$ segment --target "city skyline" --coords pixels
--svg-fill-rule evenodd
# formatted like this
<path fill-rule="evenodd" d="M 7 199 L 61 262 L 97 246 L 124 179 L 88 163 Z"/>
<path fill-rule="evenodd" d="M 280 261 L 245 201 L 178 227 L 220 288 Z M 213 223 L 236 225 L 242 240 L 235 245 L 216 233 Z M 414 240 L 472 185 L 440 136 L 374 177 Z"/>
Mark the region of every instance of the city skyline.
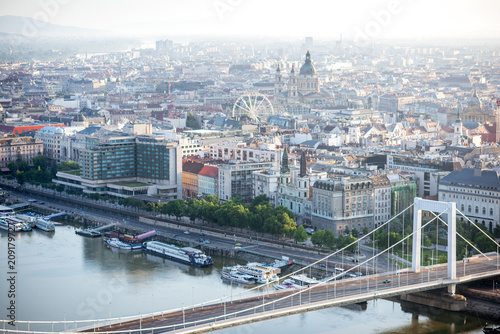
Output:
<path fill-rule="evenodd" d="M 131 1 L 112 1 L 100 2 L 93 0 L 86 1 L 50 0 L 43 1 L 26 0 L 17 2 L 1 2 L 2 15 L 13 15 L 26 17 L 53 24 L 71 26 L 130 36 L 157 36 L 162 35 L 212 37 L 295 37 L 310 36 L 334 39 L 341 38 L 354 40 L 403 39 L 478 38 L 496 38 L 500 29 L 500 23 L 496 18 L 496 9 L 500 9 L 500 3 L 492 0 L 483 0 L 474 2 L 445 0 L 441 2 L 401 0 L 387 0 L 348 2 L 338 2 L 310 1 L 306 4 L 300 1 L 274 2 L 270 3 L 260 0 L 251 1 L 227 0 L 200 1 L 194 0 L 180 2 L 151 0 L 138 3 Z"/>

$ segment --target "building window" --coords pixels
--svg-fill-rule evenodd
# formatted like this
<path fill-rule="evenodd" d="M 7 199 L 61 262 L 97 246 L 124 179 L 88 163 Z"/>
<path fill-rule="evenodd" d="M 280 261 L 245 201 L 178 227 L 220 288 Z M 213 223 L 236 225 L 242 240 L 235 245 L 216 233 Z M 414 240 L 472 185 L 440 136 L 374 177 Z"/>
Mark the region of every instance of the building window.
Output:
<path fill-rule="evenodd" d="M 478 206 L 476 206 L 475 209 L 475 213 L 478 214 L 479 212 Z"/>
<path fill-rule="evenodd" d="M 490 208 L 490 215 L 493 216 L 493 210 L 494 209 Z"/>

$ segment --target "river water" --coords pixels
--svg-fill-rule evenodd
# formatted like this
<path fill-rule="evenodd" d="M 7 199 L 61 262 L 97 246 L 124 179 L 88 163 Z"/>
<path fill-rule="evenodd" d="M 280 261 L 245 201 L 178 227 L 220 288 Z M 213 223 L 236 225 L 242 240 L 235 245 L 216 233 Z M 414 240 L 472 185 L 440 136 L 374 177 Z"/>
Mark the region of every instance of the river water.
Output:
<path fill-rule="evenodd" d="M 100 238 L 90 239 L 75 235 L 75 227 L 70 225 L 56 226 L 56 233 L 47 233 L 36 229 L 31 232 L 16 233 L 16 320 L 84 320 L 100 318 L 121 317 L 171 309 L 215 299 L 222 296 L 238 296 L 249 288 L 223 283 L 220 278 L 221 267 L 245 263 L 218 257 L 214 258 L 215 265 L 209 268 L 196 268 L 140 252 L 127 252 L 108 248 Z M 299 334 L 308 333 L 482 333 L 480 320 L 474 317 L 384 300 L 369 301 L 364 309 L 332 308 L 219 331 L 219 333 Z M 7 296 L 8 287 L 7 276 L 7 232 L 0 231 L 0 261 L 3 274 L 0 283 L 0 319 L 6 319 L 6 309 L 10 300 Z"/>

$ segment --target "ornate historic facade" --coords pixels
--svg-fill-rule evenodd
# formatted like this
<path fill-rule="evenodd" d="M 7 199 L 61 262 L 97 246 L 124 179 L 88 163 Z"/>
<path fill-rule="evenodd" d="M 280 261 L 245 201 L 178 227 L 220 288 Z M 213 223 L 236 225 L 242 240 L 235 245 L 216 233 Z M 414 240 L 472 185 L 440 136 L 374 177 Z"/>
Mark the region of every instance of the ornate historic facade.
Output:
<path fill-rule="evenodd" d="M 320 81 L 308 50 L 304 64 L 300 68 L 298 75 L 297 74 L 294 66 L 293 66 L 287 78 L 283 77 L 280 65 L 278 65 L 275 76 L 274 95 L 275 96 L 274 103 L 277 105 L 293 105 L 313 100 L 324 99 L 328 99 L 329 95 L 320 91 Z"/>

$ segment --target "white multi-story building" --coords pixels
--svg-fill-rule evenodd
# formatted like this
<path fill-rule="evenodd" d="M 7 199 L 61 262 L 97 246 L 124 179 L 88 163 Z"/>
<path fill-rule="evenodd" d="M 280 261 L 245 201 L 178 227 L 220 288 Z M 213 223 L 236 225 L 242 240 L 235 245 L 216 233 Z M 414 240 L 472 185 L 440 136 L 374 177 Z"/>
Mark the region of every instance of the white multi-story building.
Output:
<path fill-rule="evenodd" d="M 440 201 L 451 202 L 455 202 L 458 210 L 459 210 L 475 223 L 480 223 L 487 227 L 491 233 L 495 227 L 500 225 L 500 181 L 499 174 L 493 170 L 484 170 L 481 163 L 477 163 L 475 168 L 466 168 L 462 170 L 452 172 L 440 180 L 438 197 Z M 465 220 L 461 215 L 457 214 L 458 219 Z"/>
<path fill-rule="evenodd" d="M 178 141 L 181 147 L 182 153 L 182 157 L 186 157 L 195 155 L 199 155 L 202 150 L 202 146 L 198 139 L 193 139 L 190 137 L 180 137 L 179 136 Z"/>
<path fill-rule="evenodd" d="M 253 176 L 253 172 L 257 171 L 266 170 L 274 166 L 274 162 L 243 162 L 239 163 L 229 163 L 218 166 L 219 170 L 218 179 L 218 197 L 222 200 L 226 201 L 236 196 L 240 196 L 243 202 L 250 202 L 253 198 L 253 194 L 254 192 L 252 188 Z"/>
<path fill-rule="evenodd" d="M 253 147 L 247 147 L 245 143 L 239 142 L 227 142 L 225 143 L 221 143 L 210 145 L 210 156 L 212 159 L 219 160 L 239 162 L 260 162 L 264 161 L 273 162 L 274 166 L 278 167 L 280 163 L 280 151 L 273 149 L 271 144 L 268 149 L 257 148 Z"/>
<path fill-rule="evenodd" d="M 70 141 L 65 140 L 68 139 L 75 134 L 75 133 L 84 129 L 83 127 L 57 127 L 47 126 L 37 131 L 34 137 L 40 139 L 43 143 L 44 151 L 44 155 L 49 159 L 58 163 L 66 161 L 71 159 L 67 159 L 67 148 L 66 144 Z"/>
<path fill-rule="evenodd" d="M 253 179 L 252 181 L 253 197 L 256 197 L 260 195 L 265 195 L 269 198 L 269 202 L 274 206 L 276 206 L 276 199 L 277 191 L 280 175 L 278 171 L 271 169 L 265 170 L 255 171 L 251 174 Z"/>
<path fill-rule="evenodd" d="M 374 221 L 374 227 L 377 227 L 386 222 L 391 216 L 391 184 L 389 179 L 385 176 L 376 176 L 371 178 L 373 183 L 374 193 L 374 211 L 373 215 Z"/>

